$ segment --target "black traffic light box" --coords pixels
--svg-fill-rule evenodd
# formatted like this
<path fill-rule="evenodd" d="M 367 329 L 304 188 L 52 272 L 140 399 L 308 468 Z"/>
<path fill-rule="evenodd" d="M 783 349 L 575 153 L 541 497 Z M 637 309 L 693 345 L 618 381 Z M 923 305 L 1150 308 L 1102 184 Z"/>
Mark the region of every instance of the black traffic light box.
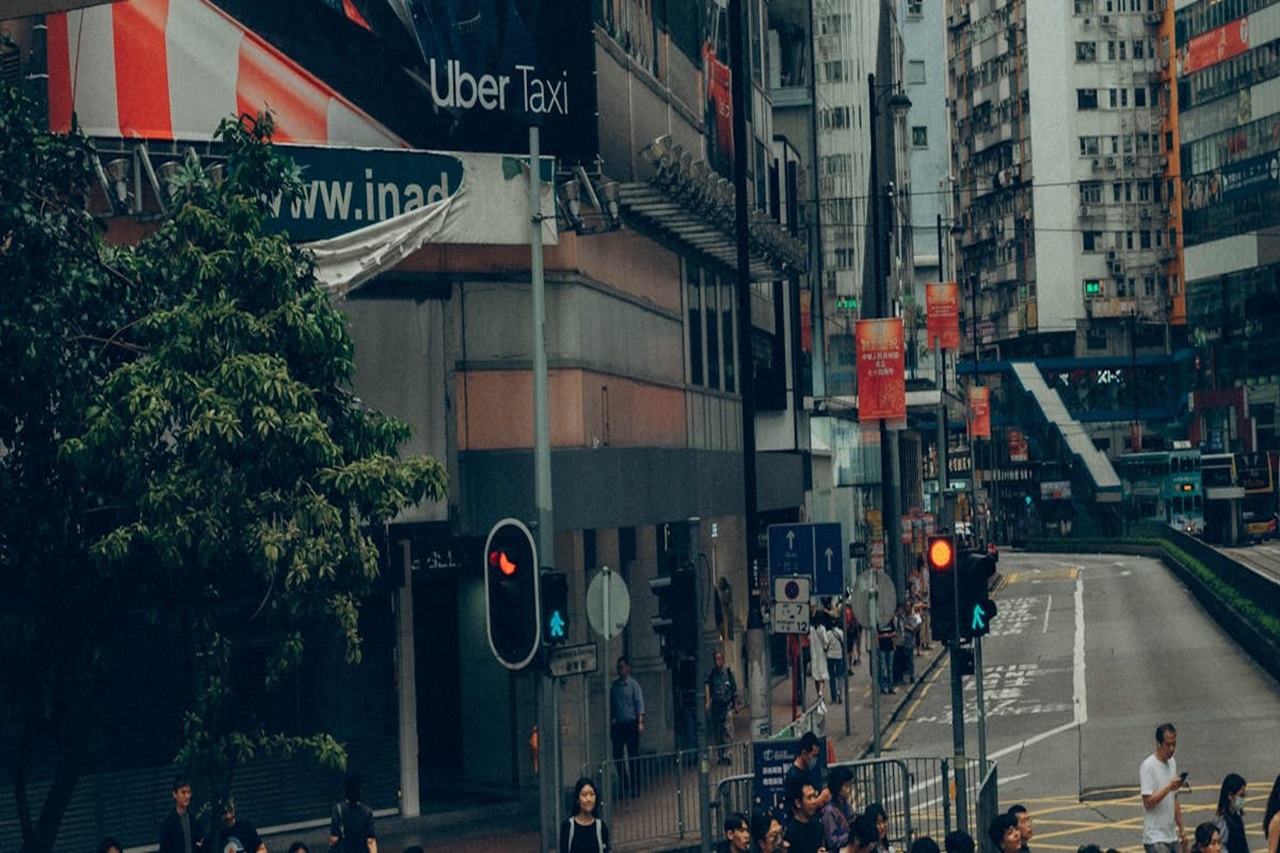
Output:
<path fill-rule="evenodd" d="M 926 540 L 926 563 L 929 570 L 929 585 L 931 628 L 932 636 L 940 641 L 954 643 L 956 639 L 955 599 L 956 591 L 956 553 L 954 539 L 951 535 L 931 535 Z"/>
<path fill-rule="evenodd" d="M 543 568 L 540 579 L 541 603 L 541 633 L 543 643 L 547 645 L 558 645 L 567 642 L 570 618 L 568 602 L 568 583 L 566 574 L 551 569 Z"/>
<path fill-rule="evenodd" d="M 541 643 L 540 602 L 540 574 L 534 542 L 527 527 L 516 519 L 504 519 L 493 527 L 486 541 L 484 553 L 487 629 L 490 646 L 499 663 L 511 670 L 523 669 L 535 657 Z"/>
<path fill-rule="evenodd" d="M 958 560 L 959 602 L 959 635 L 964 638 L 972 638 L 984 636 L 989 633 L 991 620 L 996 616 L 997 607 L 990 597 L 990 582 L 996 571 L 996 558 L 984 550 L 964 552 Z"/>
<path fill-rule="evenodd" d="M 695 652 L 697 648 L 698 629 L 693 569 L 685 567 L 676 569 L 668 574 L 652 578 L 649 582 L 651 590 L 658 599 L 658 614 L 650 619 L 653 630 L 663 638 L 664 651 L 668 656 L 684 652 Z"/>

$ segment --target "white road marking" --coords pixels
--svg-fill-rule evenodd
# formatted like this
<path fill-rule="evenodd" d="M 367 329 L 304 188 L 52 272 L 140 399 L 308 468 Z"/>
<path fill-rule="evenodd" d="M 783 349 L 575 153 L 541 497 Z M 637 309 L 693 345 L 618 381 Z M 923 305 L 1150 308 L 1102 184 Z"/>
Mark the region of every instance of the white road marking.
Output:
<path fill-rule="evenodd" d="M 1042 633 L 1047 633 L 1049 625 L 1049 620 L 1052 604 L 1052 596 L 1051 594 L 1047 597 L 1047 601 L 1045 611 L 1044 621 Z"/>
<path fill-rule="evenodd" d="M 1073 717 L 1072 721 L 1018 742 L 988 755 L 988 759 L 997 759 L 1022 750 L 1055 735 L 1074 730 L 1086 723 L 1088 719 L 1085 673 L 1084 621 L 1082 577 L 1077 576 L 1074 599 L 1075 607 L 1075 633 L 1073 653 Z"/>

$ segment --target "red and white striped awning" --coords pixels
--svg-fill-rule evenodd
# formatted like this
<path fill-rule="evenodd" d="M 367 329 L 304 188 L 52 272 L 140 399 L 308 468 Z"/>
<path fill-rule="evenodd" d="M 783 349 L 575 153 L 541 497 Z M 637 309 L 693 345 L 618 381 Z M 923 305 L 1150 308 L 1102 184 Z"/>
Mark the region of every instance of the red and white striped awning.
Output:
<path fill-rule="evenodd" d="M 73 110 L 80 128 L 89 136 L 160 140 L 209 141 L 222 118 L 271 110 L 276 121 L 276 142 L 341 146 L 408 147 L 404 141 L 274 47 L 205 0 L 125 0 L 111 5 L 51 15 L 48 21 L 50 127 L 57 131 L 70 130 Z"/>

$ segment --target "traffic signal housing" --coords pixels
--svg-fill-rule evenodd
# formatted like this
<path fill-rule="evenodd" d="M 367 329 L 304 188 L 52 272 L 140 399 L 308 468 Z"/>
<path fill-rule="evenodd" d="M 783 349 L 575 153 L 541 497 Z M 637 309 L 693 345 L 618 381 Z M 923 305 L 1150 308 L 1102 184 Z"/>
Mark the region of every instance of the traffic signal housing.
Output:
<path fill-rule="evenodd" d="M 944 642 L 954 642 L 957 636 L 955 611 L 956 581 L 956 554 L 954 538 L 949 535 L 931 535 L 926 540 L 926 562 L 929 572 L 929 585 L 931 628 L 932 636 Z"/>
<path fill-rule="evenodd" d="M 537 653 L 541 643 L 540 590 L 540 571 L 532 535 L 526 526 L 518 520 L 508 518 L 497 523 L 491 530 L 485 544 L 484 554 L 487 630 L 490 647 L 499 663 L 509 669 L 518 670 L 527 666 Z"/>
<path fill-rule="evenodd" d="M 567 641 L 569 628 L 568 583 L 566 573 L 544 568 L 541 573 L 540 582 L 541 604 L 541 632 L 543 643 L 547 645 L 560 645 Z"/>
<path fill-rule="evenodd" d="M 665 655 L 676 658 L 682 653 L 691 653 L 697 651 L 698 631 L 693 569 L 685 567 L 676 569 L 667 574 L 651 578 L 649 582 L 651 590 L 658 600 L 658 614 L 651 618 L 652 629 L 662 637 Z"/>
<path fill-rule="evenodd" d="M 997 613 L 996 605 L 990 597 L 990 582 L 996 571 L 996 558 L 984 549 L 967 552 L 960 556 L 958 577 L 959 585 L 959 633 L 962 638 L 975 638 L 989 634 L 991 621 Z"/>

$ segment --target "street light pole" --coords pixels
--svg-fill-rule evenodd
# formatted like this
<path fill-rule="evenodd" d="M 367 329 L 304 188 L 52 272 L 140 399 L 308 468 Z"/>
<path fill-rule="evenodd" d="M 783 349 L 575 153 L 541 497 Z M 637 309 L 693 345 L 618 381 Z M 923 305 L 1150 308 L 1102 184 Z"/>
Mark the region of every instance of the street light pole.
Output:
<path fill-rule="evenodd" d="M 886 570 L 900 595 L 905 589 L 905 575 L 901 558 L 901 518 L 897 431 L 889 429 L 885 419 L 879 420 L 882 492 L 882 519 L 887 540 L 885 544 Z M 889 318 L 892 312 L 883 265 L 883 254 L 886 243 L 881 224 L 882 190 L 878 153 L 877 102 L 877 87 L 874 73 L 869 73 L 868 78 L 870 145 L 871 216 L 873 275 L 873 316 L 878 319 Z M 905 111 L 910 108 L 910 100 L 902 93 L 895 93 L 889 103 L 892 112 Z"/>

